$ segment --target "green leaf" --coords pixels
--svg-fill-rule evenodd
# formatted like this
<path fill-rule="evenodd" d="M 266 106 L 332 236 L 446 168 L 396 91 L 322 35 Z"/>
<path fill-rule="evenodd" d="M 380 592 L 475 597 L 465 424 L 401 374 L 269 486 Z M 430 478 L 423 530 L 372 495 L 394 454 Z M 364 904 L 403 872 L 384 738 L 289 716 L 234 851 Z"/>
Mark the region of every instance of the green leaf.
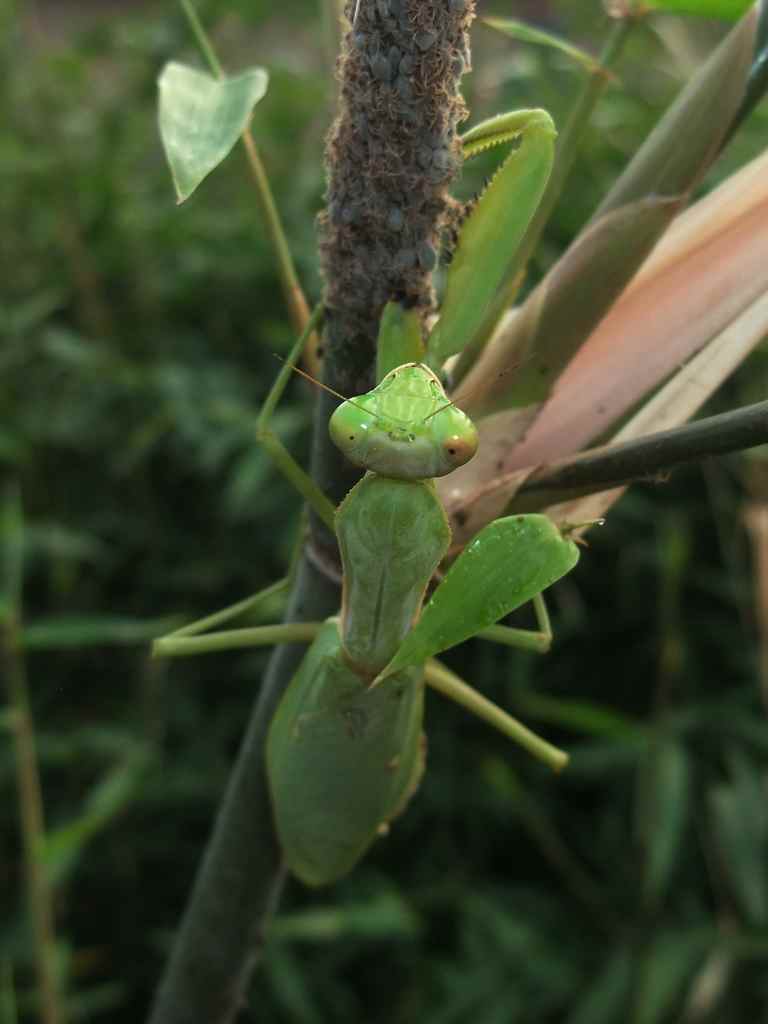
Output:
<path fill-rule="evenodd" d="M 87 842 L 107 825 L 131 803 L 142 780 L 149 762 L 149 756 L 144 750 L 137 750 L 97 783 L 88 795 L 83 813 L 72 822 L 48 832 L 44 847 L 44 858 L 54 883 L 59 883 L 76 865 Z"/>
<path fill-rule="evenodd" d="M 742 101 L 752 65 L 758 30 L 757 12 L 753 10 L 740 24 L 734 27 L 682 90 L 605 197 L 593 219 L 648 195 L 673 196 L 688 193 L 696 186 L 718 153 Z"/>
<path fill-rule="evenodd" d="M 557 725 L 573 731 L 581 732 L 591 735 L 630 740 L 644 738 L 645 732 L 641 724 L 618 712 L 590 701 L 576 698 L 570 699 L 557 698 L 537 693 L 528 692 L 517 697 L 520 710 L 527 717 Z"/>
<path fill-rule="evenodd" d="M 645 0 L 645 9 L 663 11 L 669 13 L 693 15 L 731 20 L 735 20 L 742 16 L 750 7 L 752 0 Z"/>
<path fill-rule="evenodd" d="M 395 890 L 385 889 L 364 902 L 314 906 L 308 909 L 278 916 L 270 927 L 270 940 L 310 942 L 314 944 L 339 942 L 342 938 L 366 941 L 418 935 L 420 923 L 415 913 Z"/>
<path fill-rule="evenodd" d="M 406 310 L 399 302 L 393 301 L 385 305 L 381 316 L 377 346 L 376 382 L 380 382 L 392 369 L 409 362 L 421 362 L 424 357 L 424 346 L 421 330 L 421 319 L 416 309 Z"/>
<path fill-rule="evenodd" d="M 763 784 L 754 764 L 744 756 L 732 753 L 730 757 L 731 783 L 714 787 L 709 794 L 712 825 L 724 873 L 746 920 L 755 925 L 765 927 L 768 916 L 768 879 L 765 868 L 768 851 L 768 819 Z"/>
<path fill-rule="evenodd" d="M 465 403 L 460 390 L 456 396 L 462 407 L 476 419 L 507 408 L 538 408 L 550 395 L 562 371 L 644 261 L 682 204 L 680 198 L 648 197 L 602 216 L 580 235 L 518 312 L 503 345 L 495 343 L 486 350 L 481 369 L 468 375 L 461 387 L 468 393 Z M 514 360 L 520 365 L 511 382 L 507 369 Z"/>
<path fill-rule="evenodd" d="M 682 998 L 684 987 L 717 940 L 717 934 L 713 930 L 699 928 L 656 933 L 652 945 L 640 967 L 640 982 L 637 987 L 637 996 L 633 1024 L 658 1024 L 662 1021 L 680 1020 L 679 1014 L 672 1015 L 673 1008 L 677 1007 Z"/>
<path fill-rule="evenodd" d="M 81 646 L 134 645 L 148 642 L 178 625 L 176 618 L 151 619 L 147 620 L 105 616 L 81 617 L 73 616 L 38 622 L 25 628 L 22 633 L 22 643 L 25 649 L 77 648 Z"/>
<path fill-rule="evenodd" d="M 756 33 L 752 62 L 742 103 L 731 124 L 731 135 L 736 131 L 744 120 L 765 95 L 768 88 L 768 3 L 763 2 L 760 10 Z"/>
<path fill-rule="evenodd" d="M 267 945 L 265 965 L 270 984 L 275 1000 L 287 1019 L 298 1024 L 323 1024 L 323 1018 L 309 989 L 305 963 L 306 957 L 299 954 L 287 944 L 274 942 Z"/>
<path fill-rule="evenodd" d="M 622 1013 L 627 1005 L 631 990 L 633 955 L 631 951 L 625 947 L 621 947 L 609 953 L 602 969 L 591 981 L 590 986 L 581 997 L 567 1019 L 566 1024 L 613 1024 L 622 1017 Z"/>
<path fill-rule="evenodd" d="M 24 526 L 21 493 L 18 484 L 14 481 L 9 481 L 5 485 L 0 496 L 0 621 L 7 615 L 16 616 L 20 611 L 23 578 Z"/>
<path fill-rule="evenodd" d="M 482 19 L 483 23 L 510 37 L 521 41 L 545 46 L 560 51 L 582 66 L 588 71 L 593 72 L 600 68 L 599 62 L 596 58 L 572 44 L 563 38 L 512 18 L 491 17 Z"/>
<path fill-rule="evenodd" d="M 269 74 L 262 68 L 253 68 L 237 76 L 217 79 L 209 74 L 175 62 L 166 65 L 159 79 L 159 124 L 161 137 L 172 175 L 179 203 L 188 198 L 203 180 L 229 153 L 247 126 L 254 106 L 265 95 Z"/>
<path fill-rule="evenodd" d="M 13 731 L 17 726 L 18 718 L 18 714 L 14 709 L 3 707 L 0 710 L 0 731 Z"/>
<path fill-rule="evenodd" d="M 653 744 L 649 751 L 650 764 L 646 780 L 648 784 L 647 801 L 647 813 L 642 823 L 647 854 L 644 879 L 646 895 L 655 901 L 661 898 L 666 890 L 680 849 L 687 817 L 690 794 L 690 766 L 685 750 L 677 743 L 665 740 L 658 744 Z"/>
<path fill-rule="evenodd" d="M 12 964 L 10 960 L 4 957 L 0 962 L 0 1020 L 5 1024 L 14 1024 L 18 1021 Z"/>
<path fill-rule="evenodd" d="M 421 664 L 438 653 L 462 642 L 503 617 L 538 594 L 574 567 L 580 557 L 576 544 L 564 537 L 549 519 L 544 515 L 508 516 L 486 526 L 462 552 L 426 606 L 418 623 L 408 635 L 392 660 L 378 678 L 381 679 L 408 666 Z"/>

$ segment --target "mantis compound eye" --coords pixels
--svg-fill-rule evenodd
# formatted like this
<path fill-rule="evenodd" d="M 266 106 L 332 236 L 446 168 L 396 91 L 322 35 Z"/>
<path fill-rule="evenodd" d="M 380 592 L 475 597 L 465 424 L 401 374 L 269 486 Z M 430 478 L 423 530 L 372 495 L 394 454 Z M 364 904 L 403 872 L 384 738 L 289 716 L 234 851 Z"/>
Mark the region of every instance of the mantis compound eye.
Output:
<path fill-rule="evenodd" d="M 471 459 L 477 451 L 478 443 L 477 433 L 448 436 L 443 442 L 443 451 L 447 462 L 454 467 L 462 466 Z"/>

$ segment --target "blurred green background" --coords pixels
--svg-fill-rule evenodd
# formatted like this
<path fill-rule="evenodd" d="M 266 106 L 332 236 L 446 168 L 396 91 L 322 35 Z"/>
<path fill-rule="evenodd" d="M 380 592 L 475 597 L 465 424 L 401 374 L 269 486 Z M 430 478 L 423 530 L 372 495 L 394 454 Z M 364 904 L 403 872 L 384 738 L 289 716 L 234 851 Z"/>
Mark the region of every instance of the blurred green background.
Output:
<path fill-rule="evenodd" d="M 281 576 L 299 526 L 297 499 L 254 443 L 254 417 L 292 337 L 242 154 L 236 152 L 182 208 L 176 208 L 156 129 L 156 77 L 169 58 L 201 64 L 182 15 L 173 2 L 0 2 L 0 176 L 0 466 L 4 482 L 21 488 L 26 525 L 24 599 L 28 673 L 56 885 L 57 931 L 72 1020 L 136 1022 L 146 1014 L 269 652 L 211 656 L 170 665 L 148 661 L 146 640 L 166 628 L 170 616 L 196 618 Z M 764 765 L 768 742 L 752 593 L 761 581 L 744 514 L 762 500 L 759 455 L 709 463 L 659 486 L 639 485 L 591 536 L 580 566 L 552 595 L 557 647 L 543 660 L 472 642 L 450 661 L 465 677 L 573 752 L 572 767 L 556 780 L 486 727 L 432 695 L 428 704 L 429 765 L 419 796 L 353 875 L 330 891 L 312 893 L 291 882 L 242 1021 L 458 1024 L 743 1022 L 768 1005 L 768 819 Z M 272 79 L 253 123 L 303 281 L 313 301 L 320 291 L 313 222 L 323 195 L 322 146 L 334 103 L 325 37 L 316 0 L 202 0 L 198 4 L 228 70 L 262 63 Z M 533 269 L 534 280 L 563 250 L 678 88 L 727 28 L 719 22 L 657 16 L 634 32 L 616 82 L 602 102 Z M 465 92 L 475 118 L 519 106 L 546 106 L 560 122 L 579 84 L 579 72 L 555 51 L 513 44 L 478 24 Z M 0 982 L 6 1001 L 12 984 L 21 1021 L 35 1020 L 32 944 L 26 919 L 11 730 L 5 714 L 0 745 Z M 607 28 L 599 2 L 483 2 L 479 12 L 530 17 L 596 52 Z M 706 188 L 760 150 L 768 136 L 768 110 L 759 108 L 706 181 Z M 307 450 L 311 395 L 299 382 L 279 411 L 277 428 L 299 454 Z M 764 378 L 761 354 L 708 407 L 719 412 L 756 397 Z M 482 166 L 461 187 L 465 195 L 480 185 Z"/>

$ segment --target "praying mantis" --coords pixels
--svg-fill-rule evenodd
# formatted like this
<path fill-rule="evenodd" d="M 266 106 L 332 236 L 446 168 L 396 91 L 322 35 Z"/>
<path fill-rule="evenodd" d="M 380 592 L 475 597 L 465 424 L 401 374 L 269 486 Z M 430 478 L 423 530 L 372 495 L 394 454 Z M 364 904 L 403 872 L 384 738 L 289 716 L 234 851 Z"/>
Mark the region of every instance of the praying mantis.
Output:
<path fill-rule="evenodd" d="M 324 311 L 318 307 L 295 345 L 261 411 L 256 433 L 276 462 L 338 539 L 343 573 L 341 612 L 324 622 L 210 632 L 245 611 L 273 588 L 155 641 L 155 655 L 174 656 L 299 640 L 311 643 L 275 714 L 268 734 L 266 758 L 277 835 L 290 871 L 309 886 L 327 885 L 346 875 L 403 808 L 417 787 L 424 768 L 423 720 L 426 685 L 477 715 L 557 770 L 567 757 L 457 677 L 435 656 L 473 636 L 542 652 L 551 644 L 551 628 L 541 592 L 576 565 L 578 548 L 542 514 L 506 516 L 488 524 L 460 553 L 424 605 L 426 591 L 450 547 L 450 528 L 432 482 L 467 462 L 477 450 L 477 430 L 468 417 L 448 400 L 438 371 L 471 338 L 502 278 L 541 196 L 552 161 L 553 124 L 544 111 L 521 111 L 485 122 L 464 137 L 466 155 L 516 137 L 521 141 L 465 221 L 447 279 L 440 321 L 423 344 L 418 314 L 392 302 L 385 306 L 380 324 L 376 386 L 366 394 L 345 400 L 329 419 L 331 440 L 365 474 L 336 509 L 271 432 L 270 419 L 307 339 L 320 325 Z M 532 600 L 539 629 L 530 632 L 496 624 L 512 610 Z"/>

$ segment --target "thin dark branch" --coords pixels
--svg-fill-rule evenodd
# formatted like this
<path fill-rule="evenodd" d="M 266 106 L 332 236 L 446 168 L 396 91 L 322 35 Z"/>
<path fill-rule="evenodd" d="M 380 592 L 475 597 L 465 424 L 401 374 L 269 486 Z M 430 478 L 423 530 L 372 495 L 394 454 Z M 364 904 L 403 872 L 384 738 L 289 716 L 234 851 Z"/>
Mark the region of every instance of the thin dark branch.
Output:
<path fill-rule="evenodd" d="M 768 402 L 762 402 L 723 414 L 706 418 L 685 426 L 653 434 L 621 444 L 603 446 L 542 467 L 527 479 L 514 499 L 513 508 L 518 511 L 540 508 L 667 472 L 683 464 L 730 453 L 768 443 Z"/>

